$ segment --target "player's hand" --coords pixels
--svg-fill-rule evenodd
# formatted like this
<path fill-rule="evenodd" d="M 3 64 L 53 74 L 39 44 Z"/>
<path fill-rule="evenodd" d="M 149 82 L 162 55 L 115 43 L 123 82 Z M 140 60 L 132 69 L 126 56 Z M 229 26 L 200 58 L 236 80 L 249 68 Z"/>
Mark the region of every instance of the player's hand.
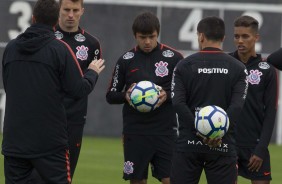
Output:
<path fill-rule="evenodd" d="M 126 93 L 125 97 L 127 101 L 131 106 L 132 104 L 132 103 L 130 99 L 130 94 L 132 91 L 132 90 L 136 84 L 137 83 L 132 83 L 131 85 L 126 92 Z"/>
<path fill-rule="evenodd" d="M 165 90 L 163 90 L 161 86 L 156 85 L 157 90 L 161 91 L 160 92 L 160 94 L 158 96 L 159 100 L 156 106 L 156 107 L 160 107 L 166 100 L 167 98 L 167 94 Z"/>
<path fill-rule="evenodd" d="M 222 143 L 222 138 L 207 138 L 203 136 L 199 133 L 197 131 L 196 135 L 202 138 L 203 143 L 208 145 L 210 148 L 214 148 L 220 146 Z"/>
<path fill-rule="evenodd" d="M 259 157 L 255 155 L 252 155 L 249 160 L 248 169 L 253 172 L 255 171 L 258 172 L 262 165 L 263 161 L 264 160 Z"/>
<path fill-rule="evenodd" d="M 98 76 L 102 70 L 103 71 L 105 67 L 104 62 L 106 62 L 102 59 L 96 60 L 96 59 L 94 60 L 89 64 L 88 69 L 91 69 L 98 73 Z"/>

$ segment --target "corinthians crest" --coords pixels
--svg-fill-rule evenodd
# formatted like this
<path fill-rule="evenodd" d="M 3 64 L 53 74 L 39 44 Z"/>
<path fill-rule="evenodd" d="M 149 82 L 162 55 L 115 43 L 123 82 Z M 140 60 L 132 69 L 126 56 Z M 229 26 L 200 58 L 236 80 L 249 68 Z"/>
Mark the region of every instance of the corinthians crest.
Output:
<path fill-rule="evenodd" d="M 167 65 L 168 67 L 168 63 L 166 62 L 161 61 L 155 64 L 156 67 L 155 74 L 156 72 L 156 76 L 158 76 L 162 77 L 167 76 L 169 71 L 168 70 Z"/>
<path fill-rule="evenodd" d="M 87 60 L 88 56 L 88 50 L 89 50 L 87 46 L 86 48 L 83 44 L 82 46 L 78 46 L 76 47 L 77 51 L 76 53 L 76 57 L 81 60 Z"/>
<path fill-rule="evenodd" d="M 133 162 L 127 161 L 124 163 L 124 173 L 128 174 L 132 174 L 134 170 L 133 165 L 135 164 Z"/>
<path fill-rule="evenodd" d="M 250 74 L 247 78 L 248 82 L 252 84 L 259 84 L 260 80 L 261 80 L 260 76 L 262 76 L 262 72 L 261 72 L 258 70 L 250 70 Z"/>

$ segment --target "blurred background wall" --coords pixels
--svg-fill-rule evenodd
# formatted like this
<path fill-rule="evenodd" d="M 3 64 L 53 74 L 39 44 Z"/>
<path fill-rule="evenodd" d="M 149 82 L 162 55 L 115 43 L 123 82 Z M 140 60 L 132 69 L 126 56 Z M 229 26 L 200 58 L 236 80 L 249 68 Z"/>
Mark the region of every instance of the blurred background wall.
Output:
<path fill-rule="evenodd" d="M 282 0 L 248 0 L 229 1 L 221 0 L 213 1 L 209 0 L 203 1 L 173 1 L 165 0 L 161 1 L 147 0 L 85 0 L 85 12 L 81 21 L 81 27 L 87 31 L 99 38 L 102 48 L 103 57 L 106 61 L 106 70 L 100 75 L 98 83 L 93 91 L 89 96 L 88 113 L 87 122 L 84 133 L 88 135 L 103 136 L 120 136 L 122 132 L 122 121 L 121 117 L 122 105 L 110 105 L 106 103 L 105 96 L 115 63 L 120 56 L 125 52 L 135 46 L 135 41 L 131 29 L 132 23 L 136 15 L 144 11 L 149 11 L 153 12 L 159 17 L 161 24 L 161 30 L 159 40 L 162 43 L 170 45 L 181 52 L 186 56 L 198 50 L 196 30 L 197 23 L 204 17 L 214 15 L 223 18 L 226 24 L 226 37 L 223 47 L 226 52 L 231 52 L 235 50 L 233 42 L 233 22 L 235 18 L 243 14 L 247 14 L 255 17 L 260 23 L 260 32 L 261 38 L 256 46 L 257 52 L 262 53 L 264 57 L 281 47 L 282 41 Z M 32 8 L 35 2 L 34 0 L 22 1 L 16 0 L 14 1 L 6 0 L 0 2 L 0 57 L 2 58 L 3 51 L 8 41 L 14 38 L 28 27 L 31 23 Z M 272 141 L 282 144 L 281 109 L 279 105 L 279 110 L 277 114 L 277 121 Z M 2 80 L 0 80 L 0 104 L 1 128 L 3 125 L 3 116 L 5 104 L 5 95 Z"/>

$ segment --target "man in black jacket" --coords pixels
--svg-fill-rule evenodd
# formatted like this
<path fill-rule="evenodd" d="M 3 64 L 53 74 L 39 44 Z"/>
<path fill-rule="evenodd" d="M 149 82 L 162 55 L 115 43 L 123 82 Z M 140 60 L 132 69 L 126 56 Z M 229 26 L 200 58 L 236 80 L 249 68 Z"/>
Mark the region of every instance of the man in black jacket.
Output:
<path fill-rule="evenodd" d="M 274 67 L 262 59 L 261 55 L 256 53 L 255 49 L 255 45 L 259 38 L 258 30 L 259 24 L 257 20 L 250 16 L 245 15 L 237 18 L 234 22 L 234 42 L 237 48 L 235 52 L 231 53 L 231 55 L 242 62 L 246 67 L 249 74 L 247 80 L 249 84 L 248 93 L 243 109 L 238 119 L 236 139 L 238 159 L 238 174 L 241 176 L 251 180 L 253 184 L 269 184 L 271 179 L 270 155 L 268 150 L 268 146 L 271 138 L 275 120 L 277 104 L 277 75 Z"/>
<path fill-rule="evenodd" d="M 173 156 L 172 163 L 171 184 L 198 184 L 203 168 L 205 171 L 207 179 L 207 183 L 214 184 L 226 184 L 235 183 L 237 178 L 236 157 L 234 130 L 235 124 L 244 103 L 246 97 L 247 85 L 246 80 L 247 72 L 244 65 L 234 58 L 223 52 L 221 48 L 225 33 L 225 26 L 222 19 L 215 17 L 208 17 L 203 19 L 198 23 L 197 32 L 200 51 L 180 61 L 174 70 L 172 84 L 172 103 L 178 115 L 179 129 L 179 134 L 176 145 L 176 150 Z M 197 134 L 194 124 L 195 114 L 203 107 L 209 105 L 215 105 L 224 109 L 228 114 L 230 121 L 229 130 L 222 139 L 206 139 L 202 140 Z"/>
<path fill-rule="evenodd" d="M 3 72 L 3 82 L 6 93 L 6 108 L 5 112 L 2 148 L 2 152 L 4 156 L 4 164 L 6 184 L 19 184 L 26 183 L 30 176 L 32 169 L 35 168 L 47 183 L 62 183 L 66 184 L 71 182 L 69 166 L 68 141 L 65 110 L 63 104 L 63 99 L 66 93 L 74 98 L 80 98 L 89 94 L 93 89 L 98 78 L 98 74 L 104 69 L 103 60 L 96 60 L 92 62 L 84 76 L 77 61 L 73 56 L 73 53 L 67 44 L 57 39 L 54 35 L 52 27 L 56 25 L 58 19 L 59 7 L 55 0 L 40 0 L 36 2 L 33 10 L 32 25 L 22 34 L 8 44 L 4 52 L 2 64 Z"/>
<path fill-rule="evenodd" d="M 84 5 L 83 0 L 59 0 L 60 11 L 59 14 L 59 20 L 58 24 L 55 28 L 55 34 L 56 38 L 65 42 L 68 44 L 74 53 L 83 73 L 86 72 L 89 65 L 93 59 L 100 59 L 102 55 L 100 44 L 97 38 L 93 36 L 87 32 L 79 26 L 80 20 L 84 12 Z M 66 110 L 67 118 L 67 128 L 69 141 L 70 163 L 71 178 L 73 178 L 74 173 L 77 165 L 82 144 L 82 140 L 84 127 L 86 120 L 87 113 L 88 95 L 80 99 L 75 99 L 68 95 L 64 99 L 64 106 Z M 31 179 L 31 181 L 38 184 L 43 183 L 35 170 Z"/>
<path fill-rule="evenodd" d="M 267 58 L 267 61 L 270 63 L 276 68 L 281 71 L 282 71 L 282 59 L 281 61 L 282 55 L 282 48 L 279 48 L 279 49 L 270 54 Z"/>
<path fill-rule="evenodd" d="M 171 163 L 171 159 L 175 136 L 176 116 L 175 112 L 172 107 L 170 95 L 170 90 L 172 74 L 173 70 L 176 65 L 183 57 L 179 52 L 157 41 L 160 29 L 159 20 L 155 15 L 149 12 L 145 12 L 136 17 L 132 26 L 133 33 L 137 42 L 137 46 L 123 54 L 118 60 L 114 70 L 111 83 L 106 96 L 108 103 L 113 104 L 123 104 L 123 131 L 124 153 L 124 180 L 130 180 L 130 184 L 142 184 L 146 183 L 149 164 L 152 164 L 152 173 L 154 177 L 160 180 L 164 184 L 169 184 L 169 178 Z M 159 97 L 160 99 L 159 107 L 151 112 L 145 113 L 139 112 L 130 105 L 129 94 L 133 86 L 131 85 L 143 80 L 148 80 L 162 87 Z"/>

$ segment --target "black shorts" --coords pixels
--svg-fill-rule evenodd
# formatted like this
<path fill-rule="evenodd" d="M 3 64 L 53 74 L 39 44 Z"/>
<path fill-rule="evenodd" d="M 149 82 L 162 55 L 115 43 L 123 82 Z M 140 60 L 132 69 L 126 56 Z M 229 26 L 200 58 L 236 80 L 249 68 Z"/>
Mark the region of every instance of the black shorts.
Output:
<path fill-rule="evenodd" d="M 5 184 L 26 184 L 31 182 L 31 175 L 34 169 L 36 169 L 41 177 L 46 183 L 69 184 L 71 183 L 70 170 L 68 158 L 68 151 L 63 150 L 51 155 L 32 159 L 20 158 L 16 157 L 4 156 L 4 162 Z"/>
<path fill-rule="evenodd" d="M 226 156 L 204 153 L 182 152 L 174 152 L 172 162 L 171 175 L 170 179 L 172 184 L 198 184 L 203 170 L 204 169 L 206 176 L 208 184 L 234 184 L 237 179 L 237 175 L 236 156 Z"/>
<path fill-rule="evenodd" d="M 172 153 L 175 142 L 175 136 L 162 136 L 156 135 L 152 136 L 142 135 L 123 135 L 124 157 L 124 173 L 123 177 L 125 180 L 129 180 L 133 179 L 137 180 L 148 179 L 148 168 L 151 163 L 152 176 L 156 178 L 161 181 L 161 179 L 165 178 L 169 178 L 170 173 Z"/>
<path fill-rule="evenodd" d="M 241 149 L 237 149 L 238 158 L 237 163 L 238 161 L 238 174 L 243 177 L 252 180 L 271 180 L 271 174 L 270 157 L 268 149 L 265 158 L 261 158 L 263 159 L 263 161 L 262 165 L 259 171 L 257 173 L 256 171 L 252 172 L 248 170 L 248 166 L 249 160 L 252 154 L 253 154 L 254 148 L 239 148 Z"/>

